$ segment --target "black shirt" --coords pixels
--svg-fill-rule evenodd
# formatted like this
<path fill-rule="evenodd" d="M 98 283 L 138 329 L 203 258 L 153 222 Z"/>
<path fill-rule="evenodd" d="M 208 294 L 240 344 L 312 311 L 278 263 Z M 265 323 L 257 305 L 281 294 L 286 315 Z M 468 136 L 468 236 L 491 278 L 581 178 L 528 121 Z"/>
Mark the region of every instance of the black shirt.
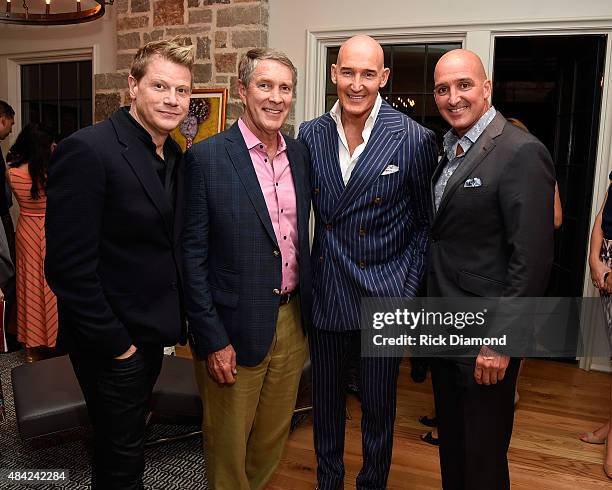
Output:
<path fill-rule="evenodd" d="M 151 136 L 133 117 L 129 111 L 129 107 L 122 107 L 121 114 L 125 115 L 126 119 L 130 121 L 131 125 L 130 127 L 134 128 L 134 136 L 143 143 L 144 150 L 143 155 L 149 158 L 151 165 L 155 170 L 158 175 L 171 204 L 174 209 L 176 182 L 176 174 L 175 170 L 177 162 L 182 158 L 182 153 L 179 146 L 171 137 L 167 137 L 163 147 L 164 158 L 162 159 L 156 152 L 156 147 Z"/>

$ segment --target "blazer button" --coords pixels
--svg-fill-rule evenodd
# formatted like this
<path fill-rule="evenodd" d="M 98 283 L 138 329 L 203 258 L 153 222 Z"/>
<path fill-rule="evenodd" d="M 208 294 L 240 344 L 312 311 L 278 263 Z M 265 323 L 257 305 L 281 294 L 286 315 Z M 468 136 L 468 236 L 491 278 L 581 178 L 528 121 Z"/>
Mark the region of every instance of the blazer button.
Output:
<path fill-rule="evenodd" d="M 280 255 L 280 251 L 276 250 L 275 251 L 274 249 L 273 254 L 275 257 L 279 257 Z"/>
<path fill-rule="evenodd" d="M 380 205 L 382 201 L 382 198 L 380 197 L 376 197 L 373 199 L 373 203 L 377 205 Z"/>
<path fill-rule="evenodd" d="M 359 231 L 359 236 L 364 237 L 366 234 L 366 230 L 362 228 Z"/>
<path fill-rule="evenodd" d="M 329 224 L 326 224 L 326 230 L 328 231 L 332 230 L 332 226 L 331 223 L 327 223 Z"/>
<path fill-rule="evenodd" d="M 318 188 L 314 188 L 314 193 L 315 195 L 319 195 L 320 193 L 320 188 L 316 187 Z"/>
<path fill-rule="evenodd" d="M 359 264 L 360 269 L 365 269 L 366 265 L 364 261 L 360 261 Z"/>
<path fill-rule="evenodd" d="M 273 288 L 273 293 L 276 295 L 280 295 L 281 293 L 280 289 L 276 288 L 274 290 Z"/>

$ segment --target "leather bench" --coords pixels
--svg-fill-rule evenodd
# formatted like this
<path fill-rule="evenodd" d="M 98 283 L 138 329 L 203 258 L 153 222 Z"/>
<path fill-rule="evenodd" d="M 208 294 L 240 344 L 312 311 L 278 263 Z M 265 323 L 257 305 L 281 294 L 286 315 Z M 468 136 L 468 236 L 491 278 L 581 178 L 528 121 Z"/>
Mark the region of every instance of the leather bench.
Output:
<path fill-rule="evenodd" d="M 89 425 L 89 420 L 84 399 L 68 356 L 63 356 L 18 366 L 11 371 L 15 410 L 20 437 L 25 440 L 56 433 Z M 202 406 L 191 360 L 174 356 L 164 356 L 161 372 L 153 391 L 151 403 L 151 413 L 163 417 L 182 417 L 201 422 Z M 311 389 L 310 362 L 307 360 L 300 383 L 296 408 L 296 417 L 311 409 Z M 198 431 L 150 442 L 153 443 L 193 436 L 201 432 Z"/>
<path fill-rule="evenodd" d="M 26 440 L 88 425 L 89 421 L 85 401 L 68 356 L 54 358 L 18 366 L 13 369 L 11 374 L 15 408 L 19 432 L 22 439 Z M 200 397 L 195 379 L 191 360 L 172 356 L 164 356 L 161 373 L 154 388 L 151 404 L 152 412 L 166 416 L 177 416 L 192 417 L 201 420 L 202 412 Z"/>

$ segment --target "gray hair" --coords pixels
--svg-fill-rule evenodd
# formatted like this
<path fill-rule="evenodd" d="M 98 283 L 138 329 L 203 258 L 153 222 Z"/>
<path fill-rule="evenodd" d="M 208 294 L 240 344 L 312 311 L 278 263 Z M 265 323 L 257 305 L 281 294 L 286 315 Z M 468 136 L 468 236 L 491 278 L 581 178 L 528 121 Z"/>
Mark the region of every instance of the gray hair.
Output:
<path fill-rule="evenodd" d="M 271 60 L 276 61 L 284 65 L 290 69 L 292 73 L 293 86 L 294 90 L 297 83 L 297 69 L 288 57 L 284 53 L 267 48 L 255 48 L 248 51 L 241 59 L 239 64 L 238 73 L 239 78 L 245 87 L 249 85 L 252 75 L 259 61 L 264 60 Z"/>

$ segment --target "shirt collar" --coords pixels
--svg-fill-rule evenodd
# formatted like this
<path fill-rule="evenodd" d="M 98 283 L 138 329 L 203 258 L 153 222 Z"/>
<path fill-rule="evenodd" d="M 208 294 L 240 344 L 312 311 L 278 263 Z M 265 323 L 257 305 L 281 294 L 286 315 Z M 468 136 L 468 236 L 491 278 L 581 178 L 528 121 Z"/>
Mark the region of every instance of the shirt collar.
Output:
<path fill-rule="evenodd" d="M 456 133 L 454 129 L 449 130 L 444 136 L 444 140 L 443 144 L 445 153 L 449 161 L 455 158 L 457 145 L 460 143 L 465 154 L 481 135 L 496 115 L 496 110 L 492 105 L 471 128 L 466 133 L 463 137 L 459 137 Z"/>
<path fill-rule="evenodd" d="M 241 132 L 246 145 L 249 150 L 259 146 L 261 150 L 267 146 L 260 141 L 260 140 L 248 127 L 244 122 L 242 118 L 239 118 L 238 123 L 239 128 Z M 282 135 L 279 131 L 277 134 L 278 141 L 277 150 L 277 154 L 281 153 L 281 152 L 286 150 L 286 143 Z"/>
<path fill-rule="evenodd" d="M 376 120 L 382 104 L 382 97 L 378 93 L 374 105 L 367 119 L 364 127 L 373 127 Z M 339 99 L 338 99 L 330 111 L 330 115 L 334 120 L 336 124 L 342 126 L 341 117 L 341 107 Z"/>

